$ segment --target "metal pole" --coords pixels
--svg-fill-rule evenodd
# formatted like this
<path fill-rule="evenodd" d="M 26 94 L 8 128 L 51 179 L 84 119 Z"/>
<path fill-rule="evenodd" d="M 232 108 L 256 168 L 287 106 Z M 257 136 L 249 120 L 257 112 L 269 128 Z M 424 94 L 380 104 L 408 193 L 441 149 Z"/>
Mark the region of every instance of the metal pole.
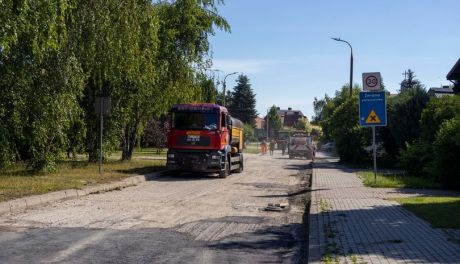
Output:
<path fill-rule="evenodd" d="M 234 73 L 230 73 L 226 75 L 225 75 L 223 83 L 223 91 L 222 106 L 226 107 L 225 106 L 226 90 L 226 78 L 231 75 L 237 74 L 239 72 L 232 72 Z"/>
<path fill-rule="evenodd" d="M 225 106 L 226 90 L 226 83 L 225 78 L 228 76 L 225 76 L 223 84 L 223 93 L 222 102 L 222 106 L 226 107 Z"/>
<path fill-rule="evenodd" d="M 100 97 L 100 138 L 99 155 L 99 174 L 102 174 L 102 151 L 103 133 L 103 101 L 104 101 L 102 97 Z"/>
<path fill-rule="evenodd" d="M 268 117 L 269 112 L 267 108 L 267 115 L 266 119 L 267 125 L 267 134 L 266 132 L 267 136 L 266 134 L 267 140 L 269 140 L 269 129 L 268 131 L 269 127 L 269 115 Z"/>
<path fill-rule="evenodd" d="M 343 42 L 347 44 L 350 48 L 351 52 L 350 63 L 350 89 L 350 97 L 352 96 L 353 82 L 353 50 L 351 44 L 348 42 L 339 38 L 330 38 L 336 41 Z"/>
<path fill-rule="evenodd" d="M 375 126 L 372 126 L 373 140 L 373 154 L 374 170 L 374 181 L 376 184 L 377 176 L 377 171 L 376 154 L 376 149 L 375 136 L 376 138 L 375 133 Z"/>
<path fill-rule="evenodd" d="M 352 49 L 350 44 L 351 51 L 350 64 L 350 97 L 352 96 L 353 82 L 353 54 Z"/>

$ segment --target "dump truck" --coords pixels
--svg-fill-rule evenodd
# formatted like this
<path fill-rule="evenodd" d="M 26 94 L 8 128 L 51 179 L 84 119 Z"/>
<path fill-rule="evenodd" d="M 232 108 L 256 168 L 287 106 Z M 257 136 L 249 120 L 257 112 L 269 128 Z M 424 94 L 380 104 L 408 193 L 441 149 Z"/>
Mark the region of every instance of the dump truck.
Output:
<path fill-rule="evenodd" d="M 292 133 L 290 137 L 289 136 L 288 150 L 288 154 L 290 159 L 297 157 L 304 157 L 307 159 L 314 159 L 316 149 L 312 141 L 312 138 L 305 133 Z"/>
<path fill-rule="evenodd" d="M 225 178 L 232 172 L 242 172 L 244 167 L 243 150 L 243 123 L 239 120 L 230 116 L 227 108 L 216 104 L 202 103 L 195 103 L 193 104 L 178 104 L 171 107 L 169 115 L 168 149 L 167 156 L 167 169 L 171 171 L 180 172 L 214 172 L 219 173 L 219 177 Z"/>

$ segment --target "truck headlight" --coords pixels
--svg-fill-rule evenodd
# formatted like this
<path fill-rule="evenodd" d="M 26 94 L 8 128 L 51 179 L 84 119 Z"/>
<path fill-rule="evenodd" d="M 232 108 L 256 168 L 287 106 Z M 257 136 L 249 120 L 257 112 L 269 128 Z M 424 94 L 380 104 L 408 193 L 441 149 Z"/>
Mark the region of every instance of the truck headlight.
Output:
<path fill-rule="evenodd" d="M 173 153 L 171 153 L 167 155 L 168 158 L 173 159 L 175 158 L 175 154 Z"/>

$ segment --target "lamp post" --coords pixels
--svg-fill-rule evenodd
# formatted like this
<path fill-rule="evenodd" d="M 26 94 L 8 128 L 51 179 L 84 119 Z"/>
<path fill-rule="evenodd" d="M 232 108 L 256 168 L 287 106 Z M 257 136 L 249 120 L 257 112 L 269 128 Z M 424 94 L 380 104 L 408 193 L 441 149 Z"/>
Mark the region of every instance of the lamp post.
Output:
<path fill-rule="evenodd" d="M 353 50 L 351 44 L 348 42 L 339 38 L 330 38 L 336 41 L 347 43 L 350 48 L 351 52 L 350 63 L 350 98 L 352 95 L 353 77 Z"/>
<path fill-rule="evenodd" d="M 225 106 L 226 89 L 226 78 L 231 75 L 237 74 L 239 72 L 232 72 L 234 73 L 230 73 L 226 75 L 225 75 L 223 83 L 223 91 L 222 106 Z"/>
<path fill-rule="evenodd" d="M 266 130 L 267 128 L 267 134 L 266 132 L 267 136 L 267 142 L 269 139 L 269 109 L 267 109 L 267 114 L 266 119 L 267 125 L 266 123 L 267 127 Z"/>

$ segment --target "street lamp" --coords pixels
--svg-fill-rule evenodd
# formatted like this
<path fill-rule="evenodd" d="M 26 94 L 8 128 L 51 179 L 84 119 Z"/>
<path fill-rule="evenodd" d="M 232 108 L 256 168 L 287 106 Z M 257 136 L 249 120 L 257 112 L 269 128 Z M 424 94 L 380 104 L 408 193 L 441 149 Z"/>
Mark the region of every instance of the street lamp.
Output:
<path fill-rule="evenodd" d="M 336 41 L 344 42 L 345 43 L 349 46 L 351 50 L 350 65 L 350 98 L 352 95 L 353 77 L 353 50 L 351 44 L 348 42 L 339 38 L 330 38 Z"/>
<path fill-rule="evenodd" d="M 230 73 L 226 75 L 225 75 L 223 83 L 223 91 L 222 106 L 225 106 L 226 89 L 226 78 L 231 75 L 237 74 L 239 72 L 232 72 L 234 73 Z"/>
<path fill-rule="evenodd" d="M 267 131 L 266 135 L 268 141 L 269 139 L 269 109 L 267 109 L 267 114 L 266 119 L 267 125 L 266 123 L 267 127 Z"/>

